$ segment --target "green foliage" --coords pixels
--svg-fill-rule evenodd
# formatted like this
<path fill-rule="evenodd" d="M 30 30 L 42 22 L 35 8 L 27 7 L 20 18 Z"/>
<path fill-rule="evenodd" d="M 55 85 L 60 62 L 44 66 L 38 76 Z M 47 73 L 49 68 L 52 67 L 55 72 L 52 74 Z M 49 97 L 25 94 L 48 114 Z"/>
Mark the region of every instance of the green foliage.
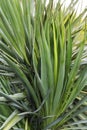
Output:
<path fill-rule="evenodd" d="M 87 98 L 86 94 L 87 76 L 87 54 L 86 50 L 87 38 L 87 24 L 85 15 L 87 10 L 85 10 L 78 16 L 77 16 L 74 8 L 78 0 L 72 0 L 68 8 L 64 8 L 64 7 L 59 0 L 55 8 L 52 0 L 46 6 L 46 1 L 36 0 L 35 1 L 29 0 L 0 0 L 0 129 L 7 130 L 13 129 L 14 130 L 46 130 L 50 129 L 54 130 L 61 129 L 59 130 L 78 129 L 87 129 Z"/>

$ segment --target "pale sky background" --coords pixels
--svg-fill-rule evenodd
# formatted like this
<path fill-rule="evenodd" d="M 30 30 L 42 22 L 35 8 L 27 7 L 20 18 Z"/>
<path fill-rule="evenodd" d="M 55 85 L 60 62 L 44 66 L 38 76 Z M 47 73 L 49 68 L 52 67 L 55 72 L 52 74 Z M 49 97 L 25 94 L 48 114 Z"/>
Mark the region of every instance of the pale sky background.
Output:
<path fill-rule="evenodd" d="M 87 0 L 78 0 L 78 6 L 77 4 L 76 9 L 78 14 L 82 12 L 86 7 L 87 9 Z M 61 0 L 64 4 L 65 2 L 64 6 L 66 3 L 66 6 L 68 6 L 71 0 Z M 56 4 L 56 2 L 59 0 L 54 0 Z M 46 1 L 48 2 L 49 0 Z"/>
<path fill-rule="evenodd" d="M 78 5 L 76 6 L 77 12 L 78 14 L 84 10 L 86 7 L 87 9 L 87 0 L 78 0 Z M 65 1 L 66 5 L 67 6 L 68 6 L 71 0 L 63 0 L 61 1 Z M 56 0 L 56 1 L 57 1 L 58 0 Z"/>

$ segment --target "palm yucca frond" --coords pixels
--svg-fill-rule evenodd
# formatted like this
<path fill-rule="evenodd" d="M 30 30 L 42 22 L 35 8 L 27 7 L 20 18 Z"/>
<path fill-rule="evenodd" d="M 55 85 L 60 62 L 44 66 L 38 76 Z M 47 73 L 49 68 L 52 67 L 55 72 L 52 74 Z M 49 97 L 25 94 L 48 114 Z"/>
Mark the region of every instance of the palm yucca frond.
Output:
<path fill-rule="evenodd" d="M 64 7 L 60 0 L 57 3 L 55 8 L 52 0 L 50 0 L 46 6 L 46 1 L 36 0 L 35 1 L 29 0 L 0 0 L 0 129 L 7 130 L 13 129 L 14 130 L 46 130 L 50 129 L 55 130 L 66 130 L 87 129 L 87 98 L 86 94 L 87 76 L 87 29 L 86 8 L 78 17 L 74 8 L 78 0 L 72 0 L 68 8 L 64 8 Z"/>

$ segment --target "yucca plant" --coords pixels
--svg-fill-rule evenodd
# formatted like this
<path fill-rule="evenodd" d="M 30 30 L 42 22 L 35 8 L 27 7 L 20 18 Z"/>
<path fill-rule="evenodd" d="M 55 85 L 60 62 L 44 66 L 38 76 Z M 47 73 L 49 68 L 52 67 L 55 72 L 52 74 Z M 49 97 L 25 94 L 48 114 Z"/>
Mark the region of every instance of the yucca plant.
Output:
<path fill-rule="evenodd" d="M 87 52 L 86 47 L 87 39 L 87 35 L 86 8 L 78 17 L 74 7 L 78 0 L 72 0 L 68 8 L 64 7 L 64 3 L 62 4 L 60 0 L 56 4 L 54 7 L 54 1 L 50 0 L 47 5 L 46 2 L 48 1 L 42 0 L 4 0 L 0 0 L 0 129 L 3 130 L 69 130 L 76 130 L 76 129 L 80 130 L 87 129 L 87 98 L 86 94 L 87 76 Z"/>

